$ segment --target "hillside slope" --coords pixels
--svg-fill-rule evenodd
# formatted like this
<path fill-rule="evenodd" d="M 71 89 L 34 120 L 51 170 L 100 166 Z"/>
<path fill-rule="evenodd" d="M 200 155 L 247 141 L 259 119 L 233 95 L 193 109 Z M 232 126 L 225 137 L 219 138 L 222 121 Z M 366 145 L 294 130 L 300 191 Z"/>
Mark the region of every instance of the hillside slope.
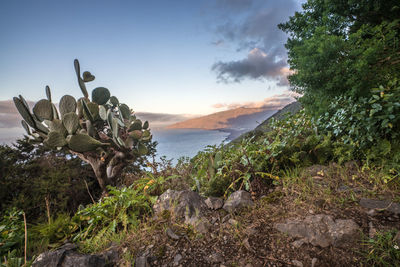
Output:
<path fill-rule="evenodd" d="M 213 130 L 230 128 L 241 129 L 250 129 L 254 127 L 261 119 L 275 112 L 274 110 L 269 110 L 261 108 L 246 108 L 242 107 L 239 108 L 223 111 L 200 117 L 187 120 L 173 124 L 166 127 L 169 129 L 198 129 Z"/>
<path fill-rule="evenodd" d="M 270 130 L 268 126 L 268 125 L 273 118 L 278 120 L 282 118 L 288 113 L 293 113 L 293 114 L 297 112 L 301 109 L 301 104 L 297 101 L 296 101 L 284 107 L 271 116 L 269 117 L 256 127 L 254 130 L 244 133 L 232 141 L 231 143 L 236 143 L 240 142 L 243 138 L 246 138 L 252 136 L 258 136 L 265 132 L 267 132 Z"/>

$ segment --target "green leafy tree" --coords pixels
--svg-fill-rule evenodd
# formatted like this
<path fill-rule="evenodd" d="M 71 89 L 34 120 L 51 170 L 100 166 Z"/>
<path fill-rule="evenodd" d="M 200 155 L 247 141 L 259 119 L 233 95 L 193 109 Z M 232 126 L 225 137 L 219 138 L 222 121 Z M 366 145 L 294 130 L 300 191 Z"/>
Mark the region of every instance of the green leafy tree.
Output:
<path fill-rule="evenodd" d="M 71 214 L 77 210 L 79 205 L 84 205 L 90 203 L 91 199 L 88 190 L 94 199 L 100 197 L 101 191 L 91 168 L 88 164 L 83 164 L 79 158 L 68 156 L 64 150 L 59 151 L 46 148 L 41 144 L 32 144 L 27 137 L 16 141 L 13 146 L 4 145 L 0 146 L 0 215 L 14 207 L 24 211 L 29 222 L 35 221 L 41 218 L 46 218 L 49 210 L 49 215 L 53 217 L 55 213 L 62 212 Z"/>
<path fill-rule="evenodd" d="M 107 193 L 107 185 L 113 185 L 125 167 L 139 158 L 148 154 L 152 136 L 149 129 L 149 123 L 137 119 L 133 112 L 126 104 L 120 103 L 118 99 L 110 94 L 109 90 L 103 87 L 98 87 L 93 90 L 90 101 L 86 87 L 86 83 L 93 81 L 95 78 L 90 72 L 86 71 L 81 74 L 79 61 L 75 60 L 74 65 L 79 85 L 84 97 L 77 100 L 72 96 L 64 95 L 60 100 L 58 109 L 52 101 L 50 88 L 46 86 L 47 99 L 42 99 L 37 102 L 31 112 L 23 96 L 14 97 L 14 102 L 23 119 L 22 124 L 33 142 L 43 143 L 47 147 L 57 150 L 65 149 L 91 165 L 103 193 Z"/>
<path fill-rule="evenodd" d="M 303 6 L 303 10 L 294 14 L 287 22 L 279 25 L 278 27 L 289 34 L 286 46 L 288 50 L 288 60 L 290 67 L 294 72 L 289 78 L 292 89 L 304 95 L 302 101 L 308 109 L 318 114 L 323 111 L 332 97 L 345 94 L 356 98 L 361 96 L 369 97 L 371 88 L 387 84 L 387 81 L 400 76 L 400 56 L 399 51 L 400 29 L 400 3 L 396 0 L 383 1 L 373 0 L 308 0 Z"/>

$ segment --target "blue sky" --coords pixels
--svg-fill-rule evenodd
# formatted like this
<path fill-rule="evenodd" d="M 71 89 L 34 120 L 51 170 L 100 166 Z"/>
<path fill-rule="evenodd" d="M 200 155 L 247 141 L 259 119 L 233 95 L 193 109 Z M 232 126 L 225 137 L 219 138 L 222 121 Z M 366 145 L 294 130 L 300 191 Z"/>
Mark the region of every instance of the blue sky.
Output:
<path fill-rule="evenodd" d="M 4 105 L 19 93 L 33 102 L 45 97 L 44 87 L 49 84 L 55 101 L 65 94 L 81 97 L 74 72 L 73 61 L 76 57 L 81 61 L 81 70 L 89 70 L 96 76 L 96 80 L 88 85 L 89 90 L 99 86 L 107 87 L 116 96 L 136 111 L 143 112 L 181 114 L 207 114 L 245 103 L 256 103 L 274 95 L 284 93 L 288 88 L 283 76 L 286 60 L 283 45 L 286 37 L 276 28 L 276 24 L 287 20 L 290 15 L 300 8 L 300 4 L 293 0 L 272 1 L 264 0 L 207 0 L 201 1 L 175 0 L 143 1 L 101 0 L 69 1 L 39 0 L 0 0 L 0 100 Z"/>

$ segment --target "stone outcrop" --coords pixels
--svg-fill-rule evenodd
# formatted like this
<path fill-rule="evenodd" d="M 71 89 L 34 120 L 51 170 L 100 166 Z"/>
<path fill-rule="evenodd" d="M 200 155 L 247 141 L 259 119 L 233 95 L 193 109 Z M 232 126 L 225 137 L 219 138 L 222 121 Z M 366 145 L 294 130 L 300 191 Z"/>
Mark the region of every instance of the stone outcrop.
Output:
<path fill-rule="evenodd" d="M 63 267 L 107 267 L 116 266 L 119 260 L 118 250 L 114 249 L 110 249 L 100 254 L 91 255 L 81 254 L 76 251 L 76 245 L 68 243 L 53 251 L 48 251 L 41 254 L 36 258 L 32 265 L 34 267 L 52 267 L 56 266 Z"/>
<path fill-rule="evenodd" d="M 251 194 L 248 192 L 243 190 L 239 190 L 231 194 L 224 204 L 223 209 L 231 213 L 234 212 L 238 211 L 243 208 L 249 207 L 254 205 L 254 203 L 251 198 Z"/>
<path fill-rule="evenodd" d="M 331 245 L 337 247 L 343 247 L 350 243 L 359 239 L 360 231 L 360 227 L 352 220 L 343 220 L 339 219 L 335 221 L 330 215 L 318 214 L 320 215 L 315 215 L 307 216 L 304 220 L 294 219 L 289 219 L 283 223 L 276 223 L 274 227 L 279 231 L 287 234 L 292 237 L 299 238 L 299 240 L 295 241 L 294 245 L 298 247 L 305 243 L 310 243 L 315 246 L 326 247 Z"/>

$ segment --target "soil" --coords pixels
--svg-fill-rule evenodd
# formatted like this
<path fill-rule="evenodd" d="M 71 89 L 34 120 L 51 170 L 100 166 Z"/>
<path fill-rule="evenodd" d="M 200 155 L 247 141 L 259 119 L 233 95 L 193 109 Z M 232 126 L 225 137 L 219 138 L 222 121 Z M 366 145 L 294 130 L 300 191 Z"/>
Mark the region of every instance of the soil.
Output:
<path fill-rule="evenodd" d="M 368 215 L 368 211 L 358 205 L 359 198 L 367 196 L 373 188 L 367 188 L 368 184 L 354 183 L 352 179 L 343 178 L 358 175 L 356 170 L 353 174 L 345 173 L 339 174 L 334 171 L 329 174 L 331 169 L 318 167 L 317 172 L 314 167 L 311 172 L 303 173 L 300 180 L 291 185 L 270 188 L 259 191 L 267 194 L 257 198 L 253 207 L 236 214 L 229 214 L 223 210 L 211 211 L 205 216 L 212 223 L 209 232 L 205 234 L 196 233 L 192 227 L 179 222 L 169 215 L 159 219 L 150 219 L 141 231 L 131 236 L 120 248 L 124 251 L 129 251 L 135 257 L 146 255 L 151 266 L 254 266 L 368 266 L 363 263 L 364 240 L 368 237 L 370 221 L 377 230 L 400 229 L 400 216 L 394 216 L 383 211 L 377 215 Z M 332 215 L 334 219 L 352 219 L 361 227 L 360 240 L 356 240 L 343 248 L 331 247 L 323 248 L 306 243 L 296 248 L 292 243 L 296 240 L 278 231 L 272 226 L 277 222 L 281 222 L 288 218 L 302 218 L 314 214 L 325 214 Z M 167 227 L 180 237 L 177 241 L 166 234 Z M 338 190 L 344 183 L 349 190 Z M 317 179 L 314 175 L 321 175 Z"/>

